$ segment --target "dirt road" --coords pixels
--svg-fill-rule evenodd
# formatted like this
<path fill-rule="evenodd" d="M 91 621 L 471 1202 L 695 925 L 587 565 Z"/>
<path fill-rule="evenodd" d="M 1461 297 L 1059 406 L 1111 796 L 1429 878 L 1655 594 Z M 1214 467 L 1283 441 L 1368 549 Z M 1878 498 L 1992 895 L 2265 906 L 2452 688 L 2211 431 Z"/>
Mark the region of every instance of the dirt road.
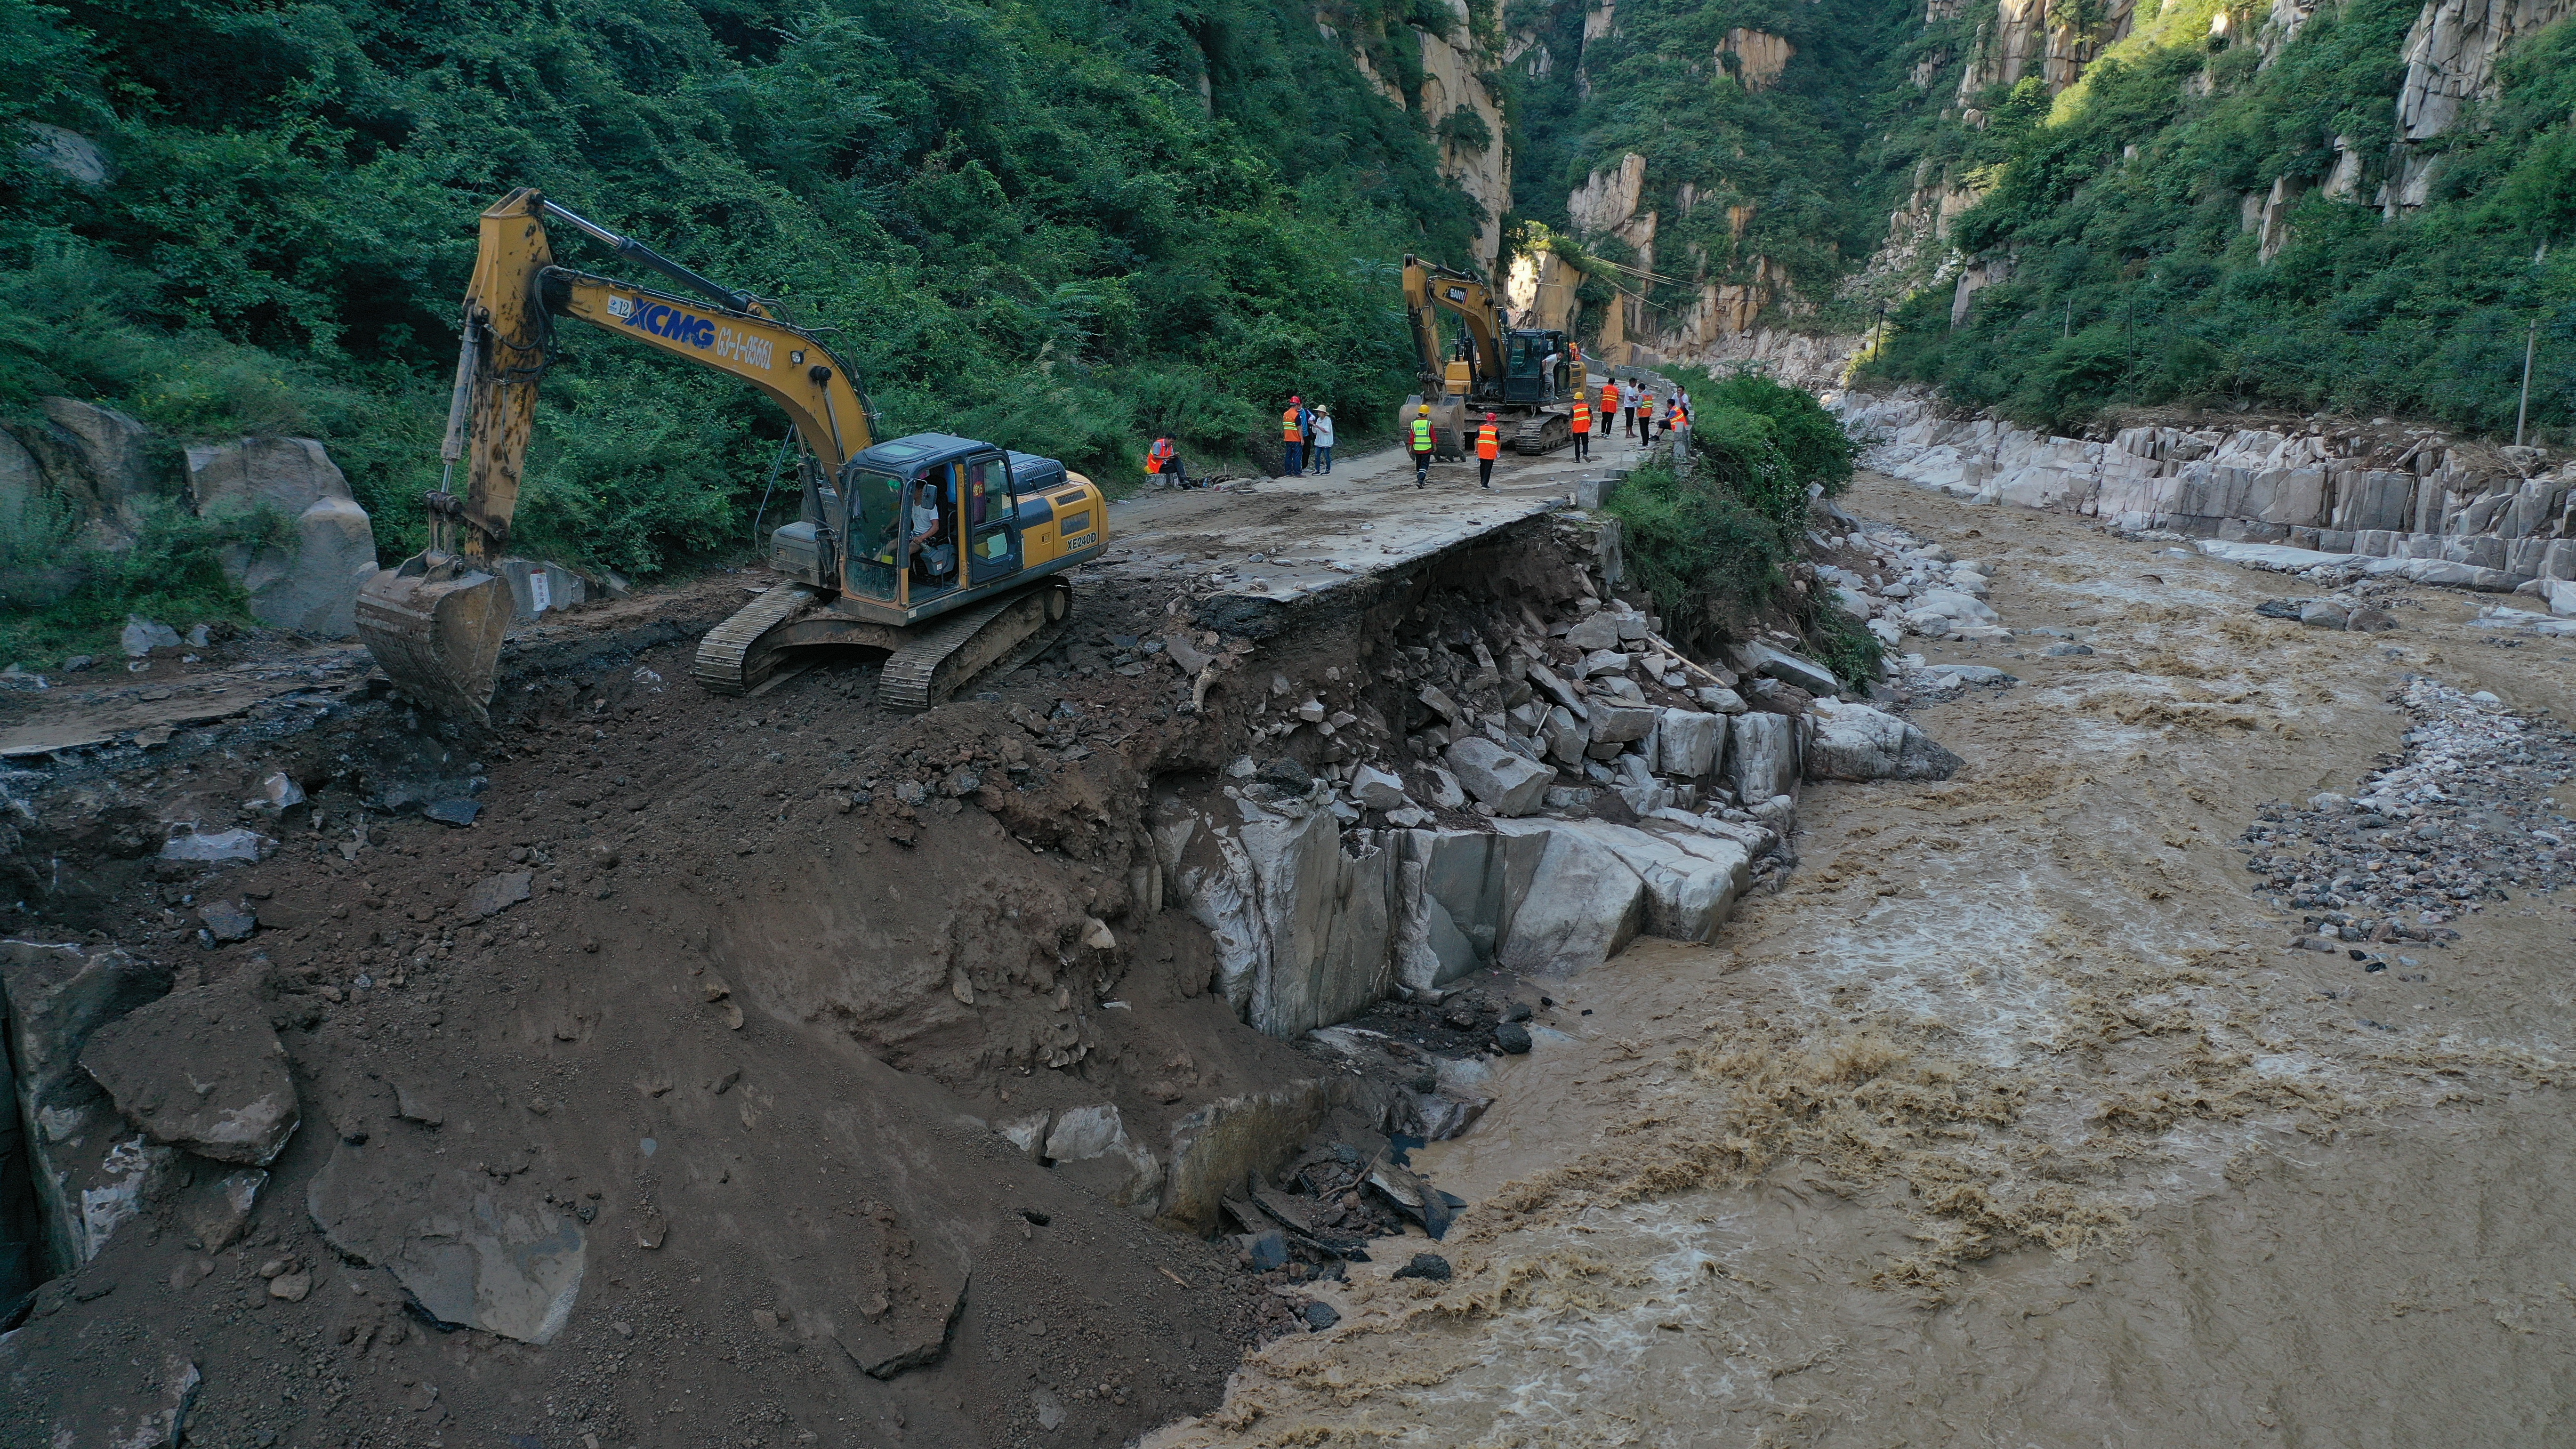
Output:
<path fill-rule="evenodd" d="M 2328 633 L 2256 614 L 2262 600 L 2319 591 L 2036 513 L 1971 506 L 1867 474 L 1846 505 L 1999 564 L 1991 602 L 2013 629 L 2055 628 L 2093 652 L 2042 655 L 2048 636 L 1925 652 L 2018 675 L 1915 715 L 1970 765 L 1944 785 L 1812 786 L 1802 806 L 1804 868 L 1706 949 L 1646 941 L 1591 976 L 1539 983 L 1538 1049 L 1504 1066 L 1500 1102 L 1468 1136 L 1421 1152 L 1434 1177 L 1475 1204 L 1444 1245 L 1452 1281 L 1390 1280 L 1403 1250 L 1353 1271 L 1335 1331 L 1277 1341 L 1248 1360 L 1221 1411 L 1149 1444 L 2530 1444 L 2576 1433 L 2576 1230 L 2561 1206 L 2575 1134 L 2558 1064 L 2576 1020 L 2567 894 L 2502 889 L 2444 924 L 2458 940 L 2292 950 L 2314 910 L 2274 910 L 2239 833 L 2406 757 L 2411 716 L 2390 698 L 2410 675 L 2499 699 L 2446 706 L 2532 722 L 2509 781 L 2418 866 L 2489 859 L 2511 804 L 2575 810 L 2557 724 L 2576 703 L 2576 648 L 2542 640 L 2507 649 L 2468 624 L 2480 599 L 2423 589 L 2390 634 Z"/>

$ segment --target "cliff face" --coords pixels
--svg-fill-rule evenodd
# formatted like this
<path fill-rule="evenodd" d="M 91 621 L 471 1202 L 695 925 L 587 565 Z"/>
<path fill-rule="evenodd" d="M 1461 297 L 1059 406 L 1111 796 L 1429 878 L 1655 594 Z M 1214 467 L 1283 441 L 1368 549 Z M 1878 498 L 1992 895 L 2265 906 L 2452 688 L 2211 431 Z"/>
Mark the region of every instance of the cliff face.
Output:
<path fill-rule="evenodd" d="M 1512 165 L 1501 99 L 1484 77 L 1518 56 L 1500 45 L 1490 47 L 1476 36 L 1465 0 L 1444 0 L 1454 18 L 1445 35 L 1419 25 L 1408 27 L 1420 54 L 1420 78 L 1409 95 L 1405 86 L 1374 63 L 1365 48 L 1335 28 L 1329 11 L 1318 9 L 1315 23 L 1326 37 L 1345 44 L 1355 64 L 1388 100 L 1414 114 L 1440 145 L 1440 172 L 1483 208 L 1485 216 L 1470 260 L 1478 271 L 1491 276 L 1500 254 L 1504 216 L 1512 209 Z"/>

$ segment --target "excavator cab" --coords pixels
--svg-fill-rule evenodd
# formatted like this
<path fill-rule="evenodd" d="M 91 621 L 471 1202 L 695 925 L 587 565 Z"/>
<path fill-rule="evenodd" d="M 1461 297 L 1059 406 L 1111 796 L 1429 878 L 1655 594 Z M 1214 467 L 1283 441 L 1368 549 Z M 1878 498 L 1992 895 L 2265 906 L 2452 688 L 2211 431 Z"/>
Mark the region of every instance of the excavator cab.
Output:
<path fill-rule="evenodd" d="M 1505 351 L 1504 402 L 1544 404 L 1559 401 L 1567 390 L 1565 378 L 1571 351 L 1561 330 L 1515 330 L 1509 333 Z"/>

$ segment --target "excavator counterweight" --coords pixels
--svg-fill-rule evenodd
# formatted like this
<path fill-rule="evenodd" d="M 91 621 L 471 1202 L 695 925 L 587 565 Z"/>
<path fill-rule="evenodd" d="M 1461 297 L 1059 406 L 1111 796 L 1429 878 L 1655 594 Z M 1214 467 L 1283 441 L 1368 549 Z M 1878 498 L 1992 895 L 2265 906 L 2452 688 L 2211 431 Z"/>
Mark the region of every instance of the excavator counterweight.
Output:
<path fill-rule="evenodd" d="M 785 410 L 802 454 L 800 516 L 772 533 L 768 554 L 784 581 L 719 626 L 702 641 L 695 676 L 714 693 L 746 693 L 771 675 L 789 649 L 853 645 L 889 656 L 881 696 L 891 708 L 925 709 L 984 669 L 1024 657 L 1068 617 L 1069 592 L 1059 575 L 1107 548 L 1106 500 L 1089 480 L 1053 461 L 946 434 L 879 440 L 858 378 L 812 333 L 783 321 L 750 293 L 729 289 L 523 188 L 483 212 L 478 257 L 465 299 L 459 360 L 443 454 L 450 484 L 461 461 L 466 488 L 429 494 L 430 547 L 363 585 L 356 610 L 359 634 L 399 691 L 438 712 L 485 720 L 516 600 L 496 568 L 514 517 L 540 380 L 557 359 L 554 322 L 568 318 L 738 378 Z M 558 220 L 707 300 L 667 293 L 555 265 L 546 227 Z"/>

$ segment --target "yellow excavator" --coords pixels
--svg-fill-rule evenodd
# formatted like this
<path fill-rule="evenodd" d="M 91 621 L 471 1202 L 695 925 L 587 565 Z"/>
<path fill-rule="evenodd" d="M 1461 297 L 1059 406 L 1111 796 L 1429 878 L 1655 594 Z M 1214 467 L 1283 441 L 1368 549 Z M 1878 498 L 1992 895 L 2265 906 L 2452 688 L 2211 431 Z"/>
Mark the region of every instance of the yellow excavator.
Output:
<path fill-rule="evenodd" d="M 1061 630 L 1072 600 L 1064 572 L 1104 551 L 1109 537 L 1102 492 L 1059 462 L 944 433 L 877 441 L 861 381 L 814 335 L 783 320 L 754 295 L 722 286 L 525 188 L 483 212 L 445 441 L 443 486 L 427 496 L 431 546 L 363 584 L 356 608 L 359 635 L 399 690 L 435 711 L 485 720 L 515 599 L 496 566 L 509 540 L 541 379 L 558 358 L 554 322 L 567 317 L 741 379 L 786 410 L 800 457 L 800 516 L 770 535 L 768 561 L 783 579 L 702 638 L 693 674 L 711 692 L 735 695 L 759 688 L 797 648 L 854 645 L 886 654 L 878 698 L 894 709 L 925 710 L 980 673 L 1030 659 Z M 689 298 L 555 265 L 546 225 L 558 221 L 697 295 Z M 450 491 L 462 460 L 465 490 Z"/>
<path fill-rule="evenodd" d="M 1478 278 L 1407 255 L 1404 260 L 1403 285 L 1422 389 L 1400 409 L 1398 436 L 1404 436 L 1419 407 L 1429 404 L 1435 431 L 1435 455 L 1444 458 L 1464 457 L 1467 441 L 1488 411 L 1499 415 L 1503 440 L 1519 454 L 1542 454 L 1571 442 L 1572 396 L 1587 386 L 1585 365 L 1565 332 L 1551 329 L 1509 329 L 1504 324 L 1504 310 L 1490 286 Z M 1438 314 L 1441 309 L 1456 313 L 1463 323 L 1454 351 L 1443 346 Z"/>

